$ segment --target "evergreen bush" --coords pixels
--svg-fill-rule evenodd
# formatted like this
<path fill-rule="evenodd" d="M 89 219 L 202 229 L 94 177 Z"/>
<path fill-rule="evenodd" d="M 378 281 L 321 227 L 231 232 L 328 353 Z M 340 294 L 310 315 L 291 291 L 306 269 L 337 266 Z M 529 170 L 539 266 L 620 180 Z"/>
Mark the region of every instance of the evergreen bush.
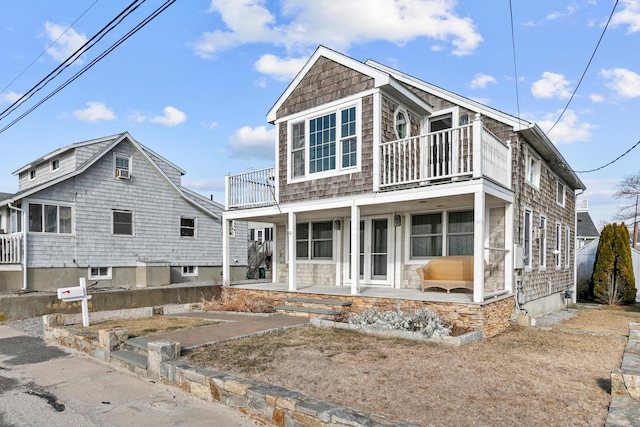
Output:
<path fill-rule="evenodd" d="M 634 303 L 636 298 L 636 288 L 631 255 L 629 234 L 626 226 L 622 223 L 618 224 L 607 224 L 602 230 L 598 246 L 592 278 L 594 299 L 602 303 L 612 305 Z"/>

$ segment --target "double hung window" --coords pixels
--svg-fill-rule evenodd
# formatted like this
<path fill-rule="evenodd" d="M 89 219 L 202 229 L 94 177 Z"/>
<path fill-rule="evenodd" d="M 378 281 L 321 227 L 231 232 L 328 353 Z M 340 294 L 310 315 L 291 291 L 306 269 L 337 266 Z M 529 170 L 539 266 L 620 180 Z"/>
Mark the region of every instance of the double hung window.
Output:
<path fill-rule="evenodd" d="M 115 235 L 126 235 L 133 236 L 133 212 L 124 210 L 112 210 L 112 225 L 113 223 L 112 233 Z"/>
<path fill-rule="evenodd" d="M 331 260 L 333 257 L 333 224 L 330 220 L 326 222 L 300 223 L 296 227 L 296 258 L 302 260 Z"/>
<path fill-rule="evenodd" d="M 411 220 L 410 253 L 412 259 L 421 259 L 440 256 L 444 253 L 448 255 L 473 255 L 474 237 L 473 223 L 474 211 L 462 211 L 442 212 L 412 215 Z"/>
<path fill-rule="evenodd" d="M 356 104 L 345 107 L 340 107 L 318 115 L 291 122 L 289 130 L 290 138 L 289 143 L 291 178 L 298 178 L 311 177 L 332 172 L 348 171 L 358 166 L 359 150 L 359 125 L 358 114 L 359 108 Z"/>
<path fill-rule="evenodd" d="M 181 217 L 180 222 L 180 237 L 187 237 L 196 238 L 196 219 L 187 217 Z"/>

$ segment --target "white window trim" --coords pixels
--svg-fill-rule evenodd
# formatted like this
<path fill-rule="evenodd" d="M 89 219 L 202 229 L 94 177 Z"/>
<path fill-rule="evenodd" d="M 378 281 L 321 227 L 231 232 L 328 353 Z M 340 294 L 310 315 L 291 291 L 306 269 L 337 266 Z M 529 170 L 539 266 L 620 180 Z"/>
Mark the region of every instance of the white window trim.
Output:
<path fill-rule="evenodd" d="M 542 171 L 542 163 L 541 159 L 538 155 L 534 154 L 532 150 L 528 148 L 526 159 L 526 173 L 525 180 L 527 184 L 534 188 L 538 190 L 540 189 L 540 183 Z M 533 177 L 531 177 L 531 164 L 533 160 L 537 168 Z"/>
<path fill-rule="evenodd" d="M 560 269 L 562 264 L 561 260 L 563 240 L 562 239 L 562 227 L 560 222 L 556 222 L 555 229 L 555 241 L 554 258 L 555 266 L 556 270 Z"/>
<path fill-rule="evenodd" d="M 336 231 L 333 226 L 334 220 L 328 220 L 325 221 L 321 220 L 315 220 L 317 221 L 312 221 L 302 222 L 298 224 L 307 224 L 309 228 L 308 249 L 308 254 L 306 258 L 296 258 L 296 263 L 307 264 L 335 264 L 337 246 Z M 332 254 L 331 258 L 313 258 L 313 242 L 315 241 L 312 236 L 313 230 L 312 224 L 317 223 L 325 223 L 330 221 L 332 224 L 332 235 L 331 239 L 332 243 Z M 297 245 L 297 238 L 295 243 L 293 243 Z"/>
<path fill-rule="evenodd" d="M 420 258 L 412 258 L 411 251 L 411 239 L 412 235 L 411 230 L 411 218 L 416 215 L 435 214 L 441 214 L 442 232 L 441 236 L 442 240 L 442 256 L 446 256 L 448 252 L 448 236 L 450 236 L 449 229 L 449 213 L 473 211 L 473 207 L 466 208 L 462 207 L 461 208 L 432 211 L 411 212 L 403 217 L 403 224 L 408 224 L 404 228 L 405 238 L 404 251 L 405 255 L 404 264 L 424 265 L 424 262 L 441 256 L 436 256 Z"/>
<path fill-rule="evenodd" d="M 288 118 L 287 123 L 287 183 L 302 182 L 329 177 L 360 172 L 362 167 L 362 99 L 358 98 L 347 102 L 342 100 L 338 103 L 332 103 L 320 109 L 315 109 L 307 111 L 305 115 L 298 115 Z M 316 118 L 327 115 L 332 113 L 336 113 L 336 169 L 309 174 L 309 163 L 310 159 L 308 134 L 309 130 L 309 121 Z M 351 107 L 356 107 L 356 136 L 357 156 L 356 165 L 345 168 L 342 168 L 342 147 L 340 143 L 340 112 Z M 305 166 L 305 175 L 293 177 L 292 146 L 292 129 L 293 125 L 301 122 L 305 121 L 305 146 L 304 150 Z"/>
<path fill-rule="evenodd" d="M 411 122 L 408 110 L 402 106 L 400 104 L 396 109 L 393 114 L 393 127 L 395 135 L 398 140 L 411 138 Z M 397 118 L 400 113 L 405 116 L 406 124 L 406 135 L 403 137 L 400 136 L 397 129 Z"/>
<path fill-rule="evenodd" d="M 58 231 L 55 233 L 44 231 L 44 210 L 42 219 L 43 223 L 41 232 L 31 231 L 27 231 L 31 234 L 54 236 L 71 236 L 75 235 L 75 227 L 76 223 L 75 218 L 75 208 L 74 204 L 43 199 L 28 199 L 23 201 L 23 205 L 26 209 L 26 218 L 27 224 L 22 224 L 23 228 L 29 229 L 29 205 L 34 204 L 54 206 L 58 206 Z M 61 207 L 67 207 L 71 209 L 71 233 L 60 233 L 60 225 L 59 208 Z"/>
<path fill-rule="evenodd" d="M 194 277 L 198 276 L 198 266 L 188 265 L 183 265 L 185 266 L 181 266 L 181 277 Z M 185 272 L 185 269 L 193 269 L 193 271 L 191 272 Z"/>
<path fill-rule="evenodd" d="M 28 173 L 29 175 L 29 181 L 32 181 L 36 179 L 37 177 L 37 169 L 33 168 L 34 169 L 30 169 Z"/>
<path fill-rule="evenodd" d="M 569 226 L 566 226 L 565 229 L 564 245 L 565 247 L 565 266 L 564 264 L 565 269 L 569 269 L 570 267 L 570 256 L 571 252 L 570 244 L 571 242 L 570 237 L 571 235 Z"/>
<path fill-rule="evenodd" d="M 60 159 L 61 158 L 57 157 L 50 160 L 50 171 L 53 173 L 60 171 Z M 57 160 L 58 166 L 57 168 L 54 168 L 54 162 L 56 162 Z"/>
<path fill-rule="evenodd" d="M 180 238 L 187 239 L 197 239 L 197 217 L 193 217 L 181 215 L 180 217 L 179 230 L 179 234 Z M 182 228 L 183 230 L 182 221 L 184 219 L 194 220 L 193 221 L 194 224 L 193 229 L 193 236 L 182 236 Z"/>
<path fill-rule="evenodd" d="M 88 267 L 88 271 L 87 275 L 89 279 L 94 280 L 111 280 L 112 278 L 112 267 L 96 267 L 98 266 L 90 267 L 92 266 Z M 100 268 L 98 269 L 106 268 L 107 270 L 107 274 L 105 275 L 93 275 L 92 272 L 92 268 Z"/>
<path fill-rule="evenodd" d="M 533 209 L 529 207 L 525 207 L 523 214 L 523 225 L 522 229 L 523 233 L 523 248 L 526 240 L 524 234 L 526 231 L 525 223 L 526 217 L 528 212 L 529 216 L 529 229 L 528 244 L 528 248 L 525 248 L 525 253 L 529 254 L 528 258 L 525 259 L 524 262 L 525 271 L 532 271 L 532 262 L 533 256 L 532 251 L 533 247 L 532 243 L 533 237 Z"/>
<path fill-rule="evenodd" d="M 539 240 L 538 238 L 539 252 L 539 271 L 546 271 L 547 267 L 546 263 L 547 253 L 547 216 L 544 214 L 540 214 L 540 224 L 541 224 L 544 220 L 544 228 L 540 228 L 541 225 L 538 226 L 537 229 Z"/>
<path fill-rule="evenodd" d="M 115 179 L 116 177 L 116 170 L 118 169 L 116 159 L 119 158 L 127 158 L 128 160 L 128 167 L 129 177 L 131 177 L 132 173 L 132 156 L 127 154 L 119 153 L 117 153 L 117 152 L 113 154 L 113 175 Z"/>
<path fill-rule="evenodd" d="M 566 206 L 566 187 L 558 178 L 557 182 L 556 193 L 556 201 L 559 206 L 564 207 Z M 562 201 L 558 200 L 558 196 L 560 192 L 560 186 L 562 189 Z"/>
<path fill-rule="evenodd" d="M 111 209 L 111 227 L 110 231 L 112 236 L 127 238 L 135 237 L 135 213 L 133 210 L 121 209 Z M 116 212 L 131 213 L 131 218 L 132 234 L 116 234 L 114 231 L 114 213 Z"/>

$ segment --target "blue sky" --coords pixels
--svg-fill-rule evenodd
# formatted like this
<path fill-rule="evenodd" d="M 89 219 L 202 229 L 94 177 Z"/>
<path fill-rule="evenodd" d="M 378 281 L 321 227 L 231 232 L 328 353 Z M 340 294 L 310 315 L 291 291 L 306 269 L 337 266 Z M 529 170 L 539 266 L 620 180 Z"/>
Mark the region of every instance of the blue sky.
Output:
<path fill-rule="evenodd" d="M 446 89 L 539 124 L 545 132 L 552 127 L 577 86 L 616 2 L 599 0 L 563 1 L 513 0 L 512 5 L 516 58 L 514 67 L 510 1 L 396 0 L 179 0 L 72 83 L 0 135 L 0 192 L 17 192 L 17 178 L 10 173 L 41 156 L 65 145 L 127 131 L 140 142 L 184 169 L 183 185 L 224 203 L 224 176 L 274 165 L 274 129 L 266 120 L 267 112 L 320 43 L 361 61 L 372 59 Z M 585 171 L 603 166 L 628 150 L 640 139 L 640 132 L 634 125 L 640 109 L 640 0 L 620 0 L 599 48 L 572 102 L 549 136 L 574 170 Z M 28 0 L 3 3 L 0 11 L 0 112 L 31 88 L 130 4 L 130 0 Z M 608 221 L 625 202 L 612 198 L 616 185 L 628 174 L 640 172 L 640 146 L 610 166 L 595 172 L 578 174 L 588 188 L 580 197 L 587 200 L 596 226 Z M 50 93 L 165 2 L 160 0 L 148 0 L 51 83 L 0 122 L 1 129 Z"/>

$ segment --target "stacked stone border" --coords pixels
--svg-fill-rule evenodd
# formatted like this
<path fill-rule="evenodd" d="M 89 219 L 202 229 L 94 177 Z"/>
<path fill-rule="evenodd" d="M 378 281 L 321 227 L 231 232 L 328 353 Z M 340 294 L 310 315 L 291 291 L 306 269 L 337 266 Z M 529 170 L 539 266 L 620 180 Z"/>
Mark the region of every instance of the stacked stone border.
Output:
<path fill-rule="evenodd" d="M 430 301 L 369 297 L 357 295 L 330 295 L 331 300 L 352 301 L 350 313 L 357 313 L 375 308 L 380 311 L 394 311 L 397 307 L 406 312 L 413 311 L 426 307 L 436 313 L 448 324 L 468 330 L 474 330 L 481 331 L 484 337 L 492 337 L 507 330 L 510 326 L 514 303 L 514 296 L 502 296 L 483 303 L 434 302 Z M 293 297 L 306 298 L 323 298 L 327 295 L 311 293 L 245 289 L 230 287 L 223 287 L 222 292 L 227 294 L 231 297 L 242 294 L 248 299 L 255 298 L 266 298 L 275 306 L 285 305 L 284 299 Z"/>
<path fill-rule="evenodd" d="M 281 387 L 268 385 L 236 375 L 194 365 L 179 359 L 182 347 L 178 342 L 163 340 L 147 343 L 147 370 L 117 362 L 138 375 L 176 386 L 202 400 L 220 403 L 279 427 L 300 426 L 325 426 L 329 427 L 352 426 L 391 426 L 408 427 L 414 425 L 389 420 L 381 416 L 364 413 L 354 409 L 333 404 Z M 88 354 L 106 362 L 112 362 L 111 352 L 122 350 L 129 337 L 127 329 L 100 330 L 97 334 L 78 329 L 64 327 L 64 314 L 57 313 L 43 316 L 44 339 Z M 483 334 L 479 331 L 474 331 L 458 337 L 434 337 L 426 339 L 422 334 L 404 331 L 379 331 L 313 317 L 311 324 L 320 327 L 335 327 L 351 329 L 382 335 L 424 340 L 451 345 L 462 345 L 481 339 Z M 146 309 L 148 317 L 162 314 L 162 307 L 150 307 Z"/>
<path fill-rule="evenodd" d="M 637 425 L 638 418 L 634 419 L 633 414 L 637 414 L 640 407 L 640 323 L 629 323 L 628 341 L 624 351 L 620 368 L 613 369 L 611 373 L 611 392 L 612 398 L 608 417 L 605 425 L 609 427 Z"/>

